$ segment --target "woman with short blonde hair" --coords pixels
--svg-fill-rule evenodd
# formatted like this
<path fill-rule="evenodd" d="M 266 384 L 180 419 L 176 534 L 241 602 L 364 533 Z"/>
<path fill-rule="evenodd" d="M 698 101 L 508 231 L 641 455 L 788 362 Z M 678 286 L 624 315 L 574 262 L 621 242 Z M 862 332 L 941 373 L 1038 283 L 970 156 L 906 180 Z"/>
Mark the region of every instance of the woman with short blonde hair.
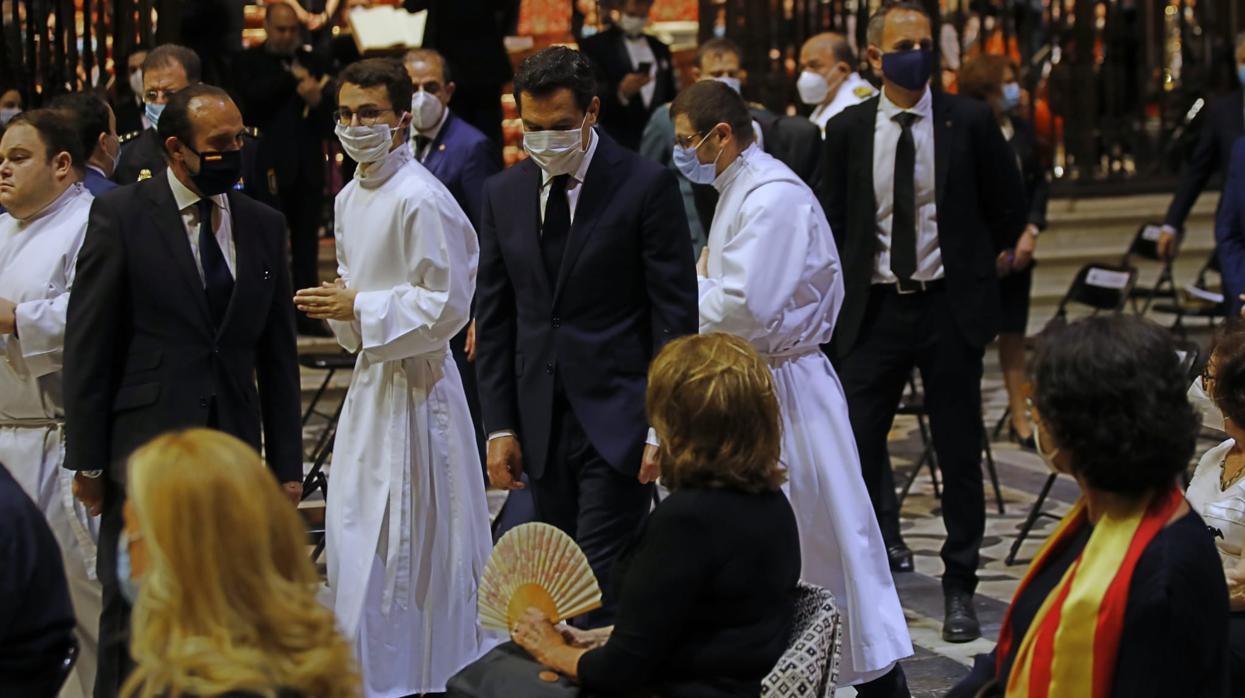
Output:
<path fill-rule="evenodd" d="M 575 678 L 593 695 L 659 695 L 669 698 L 754 698 L 761 693 L 761 683 L 786 649 L 793 622 L 793 597 L 800 574 L 800 548 L 795 516 L 781 488 L 786 476 L 778 461 L 781 437 L 779 409 L 769 369 L 746 341 L 723 333 L 683 337 L 668 344 L 650 366 L 647 393 L 648 418 L 661 439 L 660 458 L 663 482 L 672 492 L 649 516 L 634 543 L 620 556 L 614 571 L 619 597 L 615 627 L 585 632 L 566 629 L 566 638 L 537 612 L 530 612 L 513 630 L 514 640 L 538 661 Z"/>
<path fill-rule="evenodd" d="M 217 431 L 196 429 L 162 435 L 135 452 L 129 461 L 125 523 L 120 558 L 129 560 L 129 577 L 118 580 L 123 587 L 136 587 L 130 651 L 137 666 L 122 689 L 126 698 L 241 695 L 331 698 L 358 696 L 360 684 L 350 647 L 335 629 L 333 615 L 315 600 L 319 579 L 307 555 L 304 524 L 259 456 L 241 440 Z"/>

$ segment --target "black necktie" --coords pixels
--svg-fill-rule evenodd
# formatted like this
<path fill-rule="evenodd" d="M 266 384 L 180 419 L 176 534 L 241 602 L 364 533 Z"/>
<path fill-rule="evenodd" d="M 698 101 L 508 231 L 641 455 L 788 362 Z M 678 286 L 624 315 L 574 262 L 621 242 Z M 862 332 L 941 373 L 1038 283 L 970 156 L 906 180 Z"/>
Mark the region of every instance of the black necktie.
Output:
<path fill-rule="evenodd" d="M 909 281 L 916 270 L 915 188 L 914 184 L 915 148 L 911 127 L 918 116 L 910 112 L 902 112 L 893 117 L 902 129 L 896 148 L 893 190 L 893 207 L 891 233 L 891 269 L 900 281 Z"/>
<path fill-rule="evenodd" d="M 424 153 L 426 149 L 431 142 L 430 138 L 426 136 L 417 134 L 414 139 L 415 145 L 415 154 L 417 158 L 422 161 L 424 158 Z"/>
<path fill-rule="evenodd" d="M 563 174 L 554 177 L 551 183 L 545 209 L 545 214 L 541 232 L 541 244 L 542 254 L 551 285 L 556 286 L 563 254 L 568 237 L 571 221 L 569 202 L 567 195 L 567 185 L 571 175 Z"/>
<path fill-rule="evenodd" d="M 197 204 L 199 220 L 199 252 L 208 304 L 214 325 L 219 327 L 224 317 L 234 286 L 234 278 L 230 272 L 224 255 L 214 233 L 212 222 L 213 202 L 209 199 L 200 199 Z"/>

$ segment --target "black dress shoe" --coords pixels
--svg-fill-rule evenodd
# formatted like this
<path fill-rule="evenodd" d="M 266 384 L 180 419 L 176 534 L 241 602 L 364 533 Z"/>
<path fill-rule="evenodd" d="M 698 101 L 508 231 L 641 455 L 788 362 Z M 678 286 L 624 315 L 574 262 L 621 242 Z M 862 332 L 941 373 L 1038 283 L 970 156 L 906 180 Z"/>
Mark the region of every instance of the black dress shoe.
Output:
<path fill-rule="evenodd" d="M 960 643 L 969 642 L 981 637 L 980 625 L 972 601 L 972 594 L 961 591 L 946 592 L 945 601 L 945 612 L 942 636 L 945 641 L 953 643 Z"/>
<path fill-rule="evenodd" d="M 896 573 L 913 572 L 914 570 L 913 554 L 906 544 L 901 541 L 900 542 L 892 544 L 887 547 L 887 551 L 888 560 L 891 571 Z"/>

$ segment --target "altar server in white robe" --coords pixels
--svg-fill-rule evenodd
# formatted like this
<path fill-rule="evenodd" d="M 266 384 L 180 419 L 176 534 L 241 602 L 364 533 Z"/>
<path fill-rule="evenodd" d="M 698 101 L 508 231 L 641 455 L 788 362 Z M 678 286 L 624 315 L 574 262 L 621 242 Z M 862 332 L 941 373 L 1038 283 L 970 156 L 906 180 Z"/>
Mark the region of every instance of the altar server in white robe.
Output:
<path fill-rule="evenodd" d="M 491 646 L 477 623 L 476 588 L 491 546 L 485 488 L 469 408 L 448 342 L 468 321 L 478 260 L 478 241 L 470 222 L 447 189 L 413 158 L 406 141 L 412 86 L 402 66 L 385 60 L 366 60 L 349 66 L 339 77 L 338 136 L 346 153 L 359 164 L 353 180 L 336 196 L 335 232 L 339 280 L 296 293 L 295 305 L 314 319 L 327 319 L 341 346 L 359 354 L 336 435 L 326 517 L 328 579 L 340 627 L 356 642 L 367 696 L 381 698 L 444 692 L 448 678 Z"/>
<path fill-rule="evenodd" d="M 676 98 L 671 109 L 675 125 L 674 161 L 691 182 L 712 184 L 720 194 L 706 248 L 698 265 L 700 332 L 727 332 L 748 340 L 770 364 L 783 416 L 782 461 L 789 471 L 787 493 L 799 523 L 804 580 L 832 590 L 845 617 L 845 641 L 839 685 L 861 684 L 860 695 L 908 695 L 899 660 L 912 654 L 911 642 L 861 472 L 843 389 L 820 345 L 829 341 L 844 292 L 835 242 L 816 196 L 790 169 L 755 145 L 747 107 L 738 95 L 717 81 L 695 83 Z"/>
<path fill-rule="evenodd" d="M 98 518 L 92 517 L 72 495 L 72 473 L 62 468 L 64 427 L 61 374 L 67 308 L 78 252 L 82 244 L 93 197 L 78 180 L 73 164 L 81 152 L 76 127 L 67 113 L 39 109 L 19 115 L 9 125 L 0 141 L 0 201 L 7 212 L 0 216 L 0 459 L 45 514 L 61 549 L 77 624 L 80 656 L 60 696 L 91 696 L 95 674 L 102 589 L 94 574 Z"/>

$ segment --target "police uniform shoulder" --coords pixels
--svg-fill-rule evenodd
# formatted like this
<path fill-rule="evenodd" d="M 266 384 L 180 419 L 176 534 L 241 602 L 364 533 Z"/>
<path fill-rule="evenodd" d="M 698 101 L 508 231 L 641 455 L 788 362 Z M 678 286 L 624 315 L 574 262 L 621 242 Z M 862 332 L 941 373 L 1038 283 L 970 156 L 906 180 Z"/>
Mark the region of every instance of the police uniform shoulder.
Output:
<path fill-rule="evenodd" d="M 243 134 L 246 136 L 257 139 L 261 137 L 260 129 L 256 127 L 244 126 Z"/>
<path fill-rule="evenodd" d="M 874 96 L 877 92 L 872 86 L 866 83 L 867 84 L 861 84 L 854 88 L 853 93 L 857 98 L 866 99 Z"/>
<path fill-rule="evenodd" d="M 135 139 L 141 135 L 143 131 L 134 131 L 122 135 L 118 137 L 119 144 L 125 144 Z"/>

